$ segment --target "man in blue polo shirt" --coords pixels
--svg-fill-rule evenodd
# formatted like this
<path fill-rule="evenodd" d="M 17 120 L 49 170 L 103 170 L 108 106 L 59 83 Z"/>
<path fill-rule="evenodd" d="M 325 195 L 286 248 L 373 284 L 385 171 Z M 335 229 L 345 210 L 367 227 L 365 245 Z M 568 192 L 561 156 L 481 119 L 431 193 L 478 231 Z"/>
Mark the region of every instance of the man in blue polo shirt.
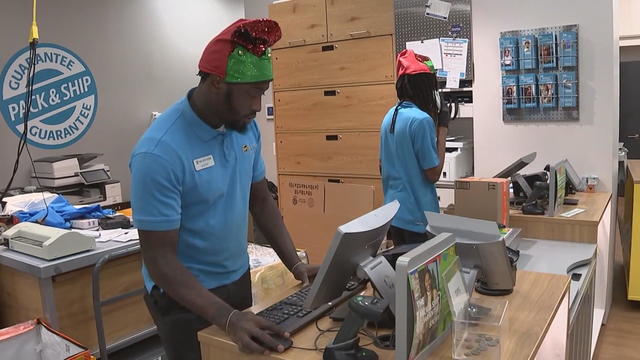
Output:
<path fill-rule="evenodd" d="M 398 200 L 401 204 L 398 212 L 392 221 L 390 235 L 395 245 L 424 242 L 431 237 L 426 230 L 427 223 L 424 211 L 439 212 L 439 204 L 435 187 L 443 168 L 449 115 L 437 91 L 437 81 L 431 60 L 410 50 L 404 50 L 397 57 L 397 77 L 396 88 L 399 101 L 385 116 L 381 128 L 380 162 L 385 203 Z"/>
<path fill-rule="evenodd" d="M 156 324 L 168 359 L 200 359 L 200 349 L 197 337 L 197 331 L 214 324 L 226 331 L 242 352 L 267 353 L 269 347 L 283 351 L 267 332 L 288 336 L 272 323 L 243 310 L 252 305 L 247 239 L 248 211 L 252 213 L 254 219 L 284 263 L 298 280 L 306 282 L 316 273 L 317 267 L 302 263 L 299 259 L 278 209 L 268 190 L 265 178 L 265 168 L 261 155 L 260 132 L 254 119 L 261 106 L 261 97 L 268 88 L 272 77 L 270 48 L 280 37 L 280 28 L 276 22 L 269 20 L 238 20 L 213 39 L 206 47 L 199 63 L 200 84 L 157 118 L 135 146 L 130 161 L 132 184 L 131 199 L 135 224 L 139 230 L 144 265 L 142 270 L 146 289 L 145 301 Z"/>

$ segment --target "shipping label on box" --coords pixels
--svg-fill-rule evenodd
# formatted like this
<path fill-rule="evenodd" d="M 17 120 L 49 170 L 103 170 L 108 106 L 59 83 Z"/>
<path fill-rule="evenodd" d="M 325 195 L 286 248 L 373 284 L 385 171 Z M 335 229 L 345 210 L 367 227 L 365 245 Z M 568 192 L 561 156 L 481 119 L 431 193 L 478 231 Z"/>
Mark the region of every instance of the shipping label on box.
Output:
<path fill-rule="evenodd" d="M 286 182 L 284 189 L 280 189 L 281 194 L 280 201 L 283 202 L 283 208 L 293 211 L 301 211 L 305 213 L 309 213 L 322 214 L 324 211 L 324 206 L 325 188 L 323 183 L 306 181 L 295 181 L 291 180 Z"/>

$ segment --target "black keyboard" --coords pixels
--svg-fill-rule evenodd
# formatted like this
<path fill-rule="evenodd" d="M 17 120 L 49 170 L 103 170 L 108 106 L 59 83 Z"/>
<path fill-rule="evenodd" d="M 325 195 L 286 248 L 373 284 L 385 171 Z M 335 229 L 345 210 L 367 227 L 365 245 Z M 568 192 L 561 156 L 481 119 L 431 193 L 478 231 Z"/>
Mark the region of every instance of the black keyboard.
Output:
<path fill-rule="evenodd" d="M 271 321 L 276 324 L 285 331 L 292 334 L 296 332 L 301 328 L 323 315 L 330 307 L 325 305 L 315 310 L 309 310 L 304 308 L 303 304 L 311 288 L 309 286 L 301 289 L 280 301 L 257 313 L 257 315 Z"/>
<path fill-rule="evenodd" d="M 354 283 L 353 286 L 344 291 L 342 295 L 331 302 L 322 305 L 317 308 L 312 310 L 304 308 L 304 303 L 311 288 L 310 286 L 305 287 L 263 310 L 257 313 L 257 315 L 270 321 L 276 324 L 284 331 L 294 334 L 310 323 L 321 317 L 330 310 L 341 304 L 359 292 L 364 289 L 364 283 L 360 284 Z"/>

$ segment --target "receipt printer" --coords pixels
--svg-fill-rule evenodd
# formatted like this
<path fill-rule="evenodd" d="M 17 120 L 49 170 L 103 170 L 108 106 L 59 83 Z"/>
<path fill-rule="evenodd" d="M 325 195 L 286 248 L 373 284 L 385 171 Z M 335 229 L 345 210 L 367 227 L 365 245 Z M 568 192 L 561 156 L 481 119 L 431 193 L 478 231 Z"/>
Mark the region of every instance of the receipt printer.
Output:
<path fill-rule="evenodd" d="M 465 140 L 456 140 L 452 141 L 446 141 L 446 150 L 443 169 L 441 176 L 441 180 L 450 181 L 454 181 L 457 179 L 468 177 L 473 175 L 473 146 L 471 141 Z"/>

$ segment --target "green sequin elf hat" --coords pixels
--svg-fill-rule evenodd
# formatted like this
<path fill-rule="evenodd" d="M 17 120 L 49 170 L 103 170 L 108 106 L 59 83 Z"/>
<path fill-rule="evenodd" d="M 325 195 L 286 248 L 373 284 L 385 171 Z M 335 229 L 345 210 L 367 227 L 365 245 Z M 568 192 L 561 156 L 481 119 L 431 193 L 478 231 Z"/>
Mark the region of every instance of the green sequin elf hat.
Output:
<path fill-rule="evenodd" d="M 272 80 L 271 46 L 281 38 L 281 31 L 277 22 L 267 19 L 240 19 L 232 24 L 211 40 L 203 51 L 198 67 L 201 72 L 218 75 L 229 83 L 251 83 Z"/>

